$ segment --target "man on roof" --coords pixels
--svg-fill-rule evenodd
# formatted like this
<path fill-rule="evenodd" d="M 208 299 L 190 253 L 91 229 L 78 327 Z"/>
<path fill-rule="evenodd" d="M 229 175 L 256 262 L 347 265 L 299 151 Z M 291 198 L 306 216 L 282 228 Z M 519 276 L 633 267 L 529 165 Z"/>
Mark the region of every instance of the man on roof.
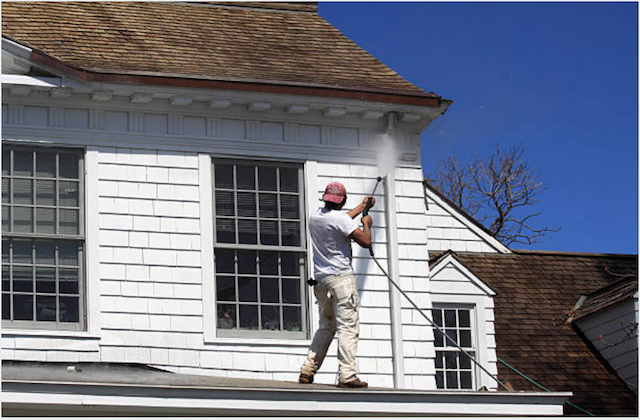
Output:
<path fill-rule="evenodd" d="M 368 199 L 375 205 L 374 197 L 370 196 L 349 212 L 341 212 L 347 200 L 347 193 L 344 184 L 333 182 L 327 185 L 322 200 L 325 204 L 324 208 L 317 209 L 310 218 L 309 227 L 311 235 L 314 258 L 314 273 L 317 283 L 314 287 L 314 292 L 319 308 L 320 317 L 318 330 L 315 334 L 300 372 L 299 382 L 306 384 L 312 383 L 315 374 L 321 366 L 331 342 L 337 332 L 338 342 L 339 376 L 338 387 L 347 388 L 363 388 L 368 386 L 367 382 L 361 381 L 357 376 L 356 357 L 359 329 L 359 318 L 358 311 L 360 303 L 352 261 L 351 240 L 366 249 L 371 247 L 371 234 L 372 218 L 368 215 L 361 217 L 362 230 L 354 219 L 366 209 Z"/>

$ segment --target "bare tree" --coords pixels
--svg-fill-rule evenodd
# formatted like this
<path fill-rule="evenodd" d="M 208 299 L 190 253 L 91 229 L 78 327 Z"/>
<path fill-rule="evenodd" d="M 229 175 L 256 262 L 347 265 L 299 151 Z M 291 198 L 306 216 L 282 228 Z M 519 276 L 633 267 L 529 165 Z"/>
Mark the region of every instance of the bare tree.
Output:
<path fill-rule="evenodd" d="M 538 238 L 549 232 L 557 232 L 559 228 L 537 228 L 531 225 L 531 220 L 541 213 L 531 211 L 531 206 L 538 202 L 537 195 L 547 187 L 536 179 L 535 170 L 529 166 L 523 157 L 524 146 L 512 147 L 504 154 L 497 145 L 495 154 L 487 159 L 475 158 L 469 163 L 463 164 L 455 157 L 450 157 L 442 161 L 438 167 L 434 186 L 455 204 L 488 228 L 490 234 L 506 245 L 514 243 L 530 244 L 539 242 Z"/>

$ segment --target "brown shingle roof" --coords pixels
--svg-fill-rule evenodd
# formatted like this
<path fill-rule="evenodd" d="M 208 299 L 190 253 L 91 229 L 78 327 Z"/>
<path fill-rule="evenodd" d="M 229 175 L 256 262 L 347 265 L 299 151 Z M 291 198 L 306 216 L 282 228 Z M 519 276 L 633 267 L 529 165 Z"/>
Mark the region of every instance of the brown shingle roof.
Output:
<path fill-rule="evenodd" d="M 584 300 L 576 310 L 573 319 L 576 320 L 580 318 L 597 312 L 603 309 L 631 298 L 638 290 L 638 279 L 636 275 L 631 274 L 623 276 L 616 281 L 592 292 L 585 296 Z M 608 271 L 613 277 L 619 274 Z"/>
<path fill-rule="evenodd" d="M 596 354 L 566 320 L 579 297 L 619 279 L 610 273 L 637 276 L 637 255 L 576 254 L 520 251 L 513 254 L 455 254 L 459 261 L 469 269 L 498 294 L 495 298 L 495 323 L 498 357 L 516 368 L 535 381 L 552 391 L 570 391 L 575 394 L 569 401 L 597 415 L 631 416 L 637 414 L 637 404 L 635 396 L 624 383 Z M 499 377 L 508 379 L 517 390 L 540 390 L 499 362 Z M 565 405 L 565 414 L 584 415 L 572 407 Z"/>
<path fill-rule="evenodd" d="M 354 43 L 314 12 L 312 7 L 298 11 L 216 5 L 152 2 L 5 2 L 2 6 L 2 35 L 58 59 L 74 68 L 106 73 L 177 75 L 196 78 L 205 77 L 223 80 L 253 80 L 405 92 L 409 94 L 426 95 L 421 89 L 408 82 Z"/>

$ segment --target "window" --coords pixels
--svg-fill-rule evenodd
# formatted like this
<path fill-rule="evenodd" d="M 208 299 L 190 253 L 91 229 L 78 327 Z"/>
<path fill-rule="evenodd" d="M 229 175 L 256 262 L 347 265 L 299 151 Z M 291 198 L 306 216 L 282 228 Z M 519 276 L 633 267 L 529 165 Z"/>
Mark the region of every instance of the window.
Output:
<path fill-rule="evenodd" d="M 470 355 L 475 358 L 475 352 L 473 344 L 472 319 L 473 312 L 472 308 L 447 306 L 449 307 L 434 307 L 433 312 L 433 322 L 444 331 L 448 338 L 444 337 L 442 333 L 434 328 L 436 357 L 436 383 L 438 389 L 474 389 L 474 371 L 475 366 L 472 361 L 453 344 L 452 339 Z"/>
<path fill-rule="evenodd" d="M 2 151 L 2 309 L 3 327 L 37 328 L 71 330 L 80 330 L 84 328 L 83 273 L 84 226 L 83 201 L 83 151 L 43 148 L 29 148 L 3 144 Z"/>
<path fill-rule="evenodd" d="M 261 163 L 218 160 L 213 163 L 214 206 L 214 237 L 216 312 L 218 337 L 253 337 L 306 338 L 306 269 L 305 228 L 303 194 L 303 171 L 300 165 L 276 163 Z"/>

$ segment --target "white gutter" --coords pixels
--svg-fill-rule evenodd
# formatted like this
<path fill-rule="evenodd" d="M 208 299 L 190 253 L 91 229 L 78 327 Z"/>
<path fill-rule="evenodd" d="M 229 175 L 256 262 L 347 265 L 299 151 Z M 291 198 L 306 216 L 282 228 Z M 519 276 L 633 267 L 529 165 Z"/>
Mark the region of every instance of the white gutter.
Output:
<path fill-rule="evenodd" d="M 396 284 L 401 284 L 399 278 L 398 240 L 397 235 L 396 201 L 395 180 L 395 175 L 394 171 L 390 171 L 385 178 L 384 186 L 385 188 L 385 213 L 387 229 L 387 250 L 388 274 Z M 392 357 L 394 385 L 396 389 L 404 388 L 404 371 L 402 326 L 401 307 L 401 295 L 399 291 L 389 283 L 389 292 L 391 325 Z"/>
<path fill-rule="evenodd" d="M 184 416 L 191 415 L 224 416 L 399 416 L 560 416 L 563 412 L 563 404 L 572 394 L 568 392 L 535 393 L 531 392 L 507 393 L 503 392 L 421 391 L 404 391 L 377 389 L 358 390 L 324 389 L 313 385 L 306 389 L 214 387 L 197 386 L 121 384 L 86 382 L 53 382 L 4 380 L 2 390 L 2 404 L 3 416 L 23 415 L 30 416 L 75 415 L 94 416 L 98 415 L 115 416 L 141 415 Z"/>

